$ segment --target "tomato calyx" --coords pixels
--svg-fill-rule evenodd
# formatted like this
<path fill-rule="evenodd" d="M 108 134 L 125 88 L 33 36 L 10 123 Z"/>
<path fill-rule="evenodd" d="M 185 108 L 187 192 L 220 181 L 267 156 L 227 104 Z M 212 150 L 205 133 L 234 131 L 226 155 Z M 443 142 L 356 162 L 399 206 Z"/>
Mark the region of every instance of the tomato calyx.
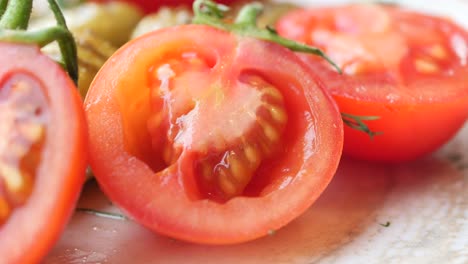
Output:
<path fill-rule="evenodd" d="M 316 55 L 324 59 L 334 67 L 337 72 L 341 73 L 341 69 L 321 50 L 315 47 L 310 46 L 282 37 L 277 34 L 276 30 L 270 27 L 263 29 L 257 27 L 257 19 L 263 8 L 261 4 L 257 2 L 253 3 L 247 4 L 240 10 L 234 22 L 235 23 L 227 23 L 222 20 L 229 9 L 229 7 L 210 0 L 195 0 L 193 5 L 194 17 L 192 23 L 197 24 L 203 24 L 234 33 L 239 36 L 244 36 L 273 42 L 285 47 L 293 51 L 301 52 Z"/>
<path fill-rule="evenodd" d="M 46 28 L 35 31 L 26 31 L 29 23 L 30 16 L 32 9 L 32 0 L 12 0 L 8 1 L 1 1 L 0 6 L 0 41 L 27 44 L 33 44 L 42 47 L 57 40 L 59 45 L 63 63 L 62 63 L 71 78 L 76 84 L 78 80 L 78 72 L 77 51 L 75 42 L 72 34 L 68 29 L 63 15 L 58 4 L 55 0 L 48 0 L 49 6 L 55 17 L 57 24 L 56 26 Z"/>
<path fill-rule="evenodd" d="M 342 69 L 329 57 L 320 49 L 286 38 L 281 37 L 274 28 L 268 26 L 263 29 L 257 27 L 257 18 L 262 10 L 262 6 L 259 2 L 247 4 L 239 11 L 238 15 L 233 23 L 228 23 L 223 20 L 225 13 L 229 11 L 229 7 L 221 4 L 216 3 L 210 0 L 196 0 L 193 5 L 194 17 L 192 22 L 195 24 L 204 24 L 226 31 L 231 32 L 239 36 L 244 36 L 273 42 L 285 47 L 293 51 L 315 55 L 326 60 L 340 75 L 342 73 Z M 370 121 L 380 118 L 376 116 L 363 116 L 344 113 L 342 115 L 345 124 L 354 129 L 366 133 L 371 139 L 375 136 L 383 133 L 379 131 L 372 131 L 364 121 Z"/>

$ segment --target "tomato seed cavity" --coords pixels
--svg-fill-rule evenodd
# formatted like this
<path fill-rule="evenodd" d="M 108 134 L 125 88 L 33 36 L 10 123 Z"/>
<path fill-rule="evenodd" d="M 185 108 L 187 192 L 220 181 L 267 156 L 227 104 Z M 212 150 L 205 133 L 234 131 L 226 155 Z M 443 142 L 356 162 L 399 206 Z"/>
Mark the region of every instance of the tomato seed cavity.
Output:
<path fill-rule="evenodd" d="M 0 134 L 4 138 L 0 143 L 0 224 L 5 222 L 14 209 L 24 204 L 32 191 L 34 180 L 35 171 L 41 157 L 40 153 L 45 139 L 45 129 L 48 116 L 46 109 L 47 104 L 47 100 L 40 87 L 38 82 L 27 74 L 23 73 L 17 73 L 7 78 L 0 87 L 0 130 Z"/>
<path fill-rule="evenodd" d="M 216 78 L 211 82 L 200 84 L 201 74 L 209 76 L 209 66 L 201 60 L 192 56 L 189 61 L 183 58 L 159 66 L 154 72 L 155 79 L 151 89 L 151 102 L 152 114 L 148 120 L 148 130 L 152 140 L 153 148 L 168 167 L 176 163 L 182 152 L 187 151 L 194 152 L 198 158 L 194 165 L 194 171 L 201 198 L 208 198 L 218 201 L 225 201 L 236 196 L 241 195 L 263 160 L 271 157 L 279 143 L 287 121 L 287 117 L 282 95 L 278 89 L 254 74 L 242 74 L 237 84 L 227 87 L 216 85 Z"/>

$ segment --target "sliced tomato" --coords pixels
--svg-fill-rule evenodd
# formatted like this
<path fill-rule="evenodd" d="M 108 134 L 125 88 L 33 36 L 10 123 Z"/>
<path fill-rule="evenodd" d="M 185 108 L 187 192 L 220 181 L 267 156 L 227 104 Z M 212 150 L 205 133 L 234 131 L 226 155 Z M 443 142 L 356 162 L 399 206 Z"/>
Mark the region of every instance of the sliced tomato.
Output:
<path fill-rule="evenodd" d="M 367 125 L 374 131 L 384 133 L 371 139 L 365 134 L 347 127 L 345 129 L 344 153 L 357 158 L 389 162 L 398 162 L 412 160 L 433 152 L 446 142 L 462 127 L 468 116 L 468 36 L 465 30 L 445 19 L 417 13 L 394 7 L 374 5 L 352 5 L 333 8 L 305 9 L 290 12 L 279 21 L 277 27 L 280 34 L 322 48 L 336 62 L 342 67 L 344 74 L 340 75 L 311 56 L 302 56 L 311 68 L 320 75 L 336 100 L 342 112 L 357 115 L 380 117 L 375 121 L 367 121 Z"/>
<path fill-rule="evenodd" d="M 83 183 L 85 174 L 87 137 L 84 113 L 81 100 L 75 86 L 59 65 L 41 53 L 37 47 L 19 44 L 0 43 L 0 127 L 0 200 L 0 254 L 2 263 L 37 263 L 46 255 L 60 235 L 73 211 Z"/>
<path fill-rule="evenodd" d="M 199 243 L 226 244 L 241 242 L 260 237 L 283 226 L 306 210 L 327 186 L 335 171 L 341 154 L 342 142 L 342 123 L 336 106 L 312 73 L 308 71 L 293 53 L 275 44 L 244 38 L 206 26 L 188 25 L 156 31 L 129 43 L 112 56 L 96 77 L 86 97 L 85 104 L 90 136 L 90 163 L 101 188 L 113 201 L 137 221 L 157 232 L 180 239 Z"/>

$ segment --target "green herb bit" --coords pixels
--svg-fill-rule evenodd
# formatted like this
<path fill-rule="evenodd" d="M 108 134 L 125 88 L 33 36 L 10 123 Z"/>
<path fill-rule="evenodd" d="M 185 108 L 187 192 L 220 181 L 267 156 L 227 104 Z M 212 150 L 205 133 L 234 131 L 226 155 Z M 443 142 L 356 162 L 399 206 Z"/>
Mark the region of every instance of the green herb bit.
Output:
<path fill-rule="evenodd" d="M 361 116 L 344 113 L 341 113 L 344 124 L 345 124 L 354 129 L 364 132 L 369 135 L 372 140 L 374 136 L 383 134 L 383 132 L 382 131 L 374 132 L 376 131 L 371 131 L 369 127 L 363 122 L 366 121 L 378 120 L 381 117 L 375 116 Z"/>
<path fill-rule="evenodd" d="M 235 23 L 227 23 L 222 20 L 225 16 L 230 7 L 216 3 L 210 0 L 195 0 L 193 5 L 194 17 L 192 23 L 208 25 L 219 29 L 235 33 L 235 34 L 273 42 L 283 46 L 293 51 L 307 53 L 319 56 L 326 60 L 329 63 L 340 73 L 342 73 L 341 69 L 322 51 L 315 47 L 310 46 L 279 36 L 277 32 L 273 28 L 269 27 L 262 29 L 257 27 L 257 19 L 263 8 L 262 4 L 256 2 L 245 5 L 239 12 L 234 22 Z"/>
<path fill-rule="evenodd" d="M 107 218 L 117 220 L 127 220 L 129 219 L 125 216 L 121 214 L 105 212 L 93 209 L 87 208 L 76 208 L 77 213 L 78 212 L 81 212 L 93 215 L 95 216 Z"/>
<path fill-rule="evenodd" d="M 390 223 L 392 222 L 388 221 L 384 224 L 380 223 L 378 224 L 384 227 L 388 227 L 392 224 Z"/>

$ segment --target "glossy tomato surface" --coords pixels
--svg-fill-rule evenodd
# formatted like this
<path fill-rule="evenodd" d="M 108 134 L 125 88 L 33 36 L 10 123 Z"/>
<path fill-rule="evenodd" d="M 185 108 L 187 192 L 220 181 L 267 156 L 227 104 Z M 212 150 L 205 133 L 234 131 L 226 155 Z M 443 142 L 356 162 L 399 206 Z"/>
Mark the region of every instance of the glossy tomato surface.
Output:
<path fill-rule="evenodd" d="M 100 186 L 110 199 L 137 221 L 157 232 L 180 239 L 199 243 L 216 244 L 232 244 L 261 237 L 285 225 L 306 210 L 318 197 L 332 178 L 340 158 L 342 146 L 342 123 L 337 107 L 313 75 L 293 53 L 275 44 L 239 37 L 207 26 L 189 25 L 156 31 L 130 42 L 113 55 L 96 77 L 85 100 L 85 104 L 90 136 L 90 163 Z"/>
<path fill-rule="evenodd" d="M 351 5 L 340 7 L 296 10 L 283 17 L 278 23 L 277 28 L 280 34 L 321 48 L 343 69 L 344 74 L 340 76 L 329 67 L 308 56 L 303 57 L 312 69 L 319 74 L 333 95 L 343 113 L 367 116 L 378 116 L 378 120 L 365 122 L 374 131 L 383 132 L 372 139 L 362 132 L 345 127 L 344 153 L 361 159 L 391 162 L 401 162 L 415 159 L 432 152 L 450 139 L 466 121 L 468 114 L 468 36 L 465 30 L 445 19 L 417 13 L 394 7 L 374 5 Z"/>
<path fill-rule="evenodd" d="M 60 235 L 73 211 L 83 183 L 86 163 L 87 134 L 82 103 L 75 86 L 59 65 L 41 53 L 37 47 L 18 44 L 0 43 L 0 117 L 0 190 L 0 263 L 38 263 L 46 255 Z"/>

